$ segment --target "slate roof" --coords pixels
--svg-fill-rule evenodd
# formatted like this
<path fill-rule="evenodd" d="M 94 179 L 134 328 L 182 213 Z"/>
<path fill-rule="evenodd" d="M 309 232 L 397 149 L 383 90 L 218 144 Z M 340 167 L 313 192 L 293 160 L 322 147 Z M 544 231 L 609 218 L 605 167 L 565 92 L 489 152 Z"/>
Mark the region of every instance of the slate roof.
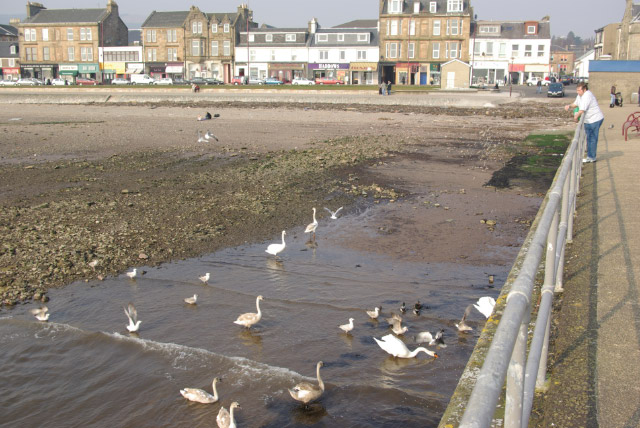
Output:
<path fill-rule="evenodd" d="M 611 60 L 593 60 L 589 62 L 589 72 L 640 72 L 640 61 Z"/>
<path fill-rule="evenodd" d="M 307 28 L 262 28 L 250 30 L 250 33 L 254 35 L 254 41 L 249 43 L 253 47 L 282 47 L 286 46 L 297 47 L 306 46 L 309 39 Z M 240 46 L 246 46 L 247 42 L 247 32 L 241 32 L 238 44 Z M 295 42 L 286 41 L 286 34 L 294 33 L 297 34 Z M 272 34 L 273 41 L 269 42 L 265 41 L 265 34 Z M 298 36 L 301 32 L 303 36 Z"/>
<path fill-rule="evenodd" d="M 327 42 L 317 42 L 315 36 L 311 38 L 310 46 L 319 48 L 330 47 L 351 47 L 349 48 L 360 47 L 364 48 L 371 47 L 377 47 L 379 44 L 379 35 L 377 29 L 365 28 L 349 29 L 345 28 L 341 29 L 337 28 L 333 28 L 329 29 L 319 29 L 315 34 L 345 34 L 345 41 L 338 41 L 331 36 Z M 368 43 L 356 41 L 353 36 L 357 34 L 368 34 L 370 35 Z"/>
<path fill-rule="evenodd" d="M 24 20 L 22 24 L 46 24 L 69 23 L 97 23 L 105 19 L 108 14 L 108 9 L 43 9 L 36 14 Z"/>
<path fill-rule="evenodd" d="M 130 46 L 134 45 L 134 41 L 135 42 L 141 43 L 141 30 L 137 29 L 132 30 L 130 28 L 128 31 L 128 45 Z"/>
<path fill-rule="evenodd" d="M 18 32 L 16 28 L 10 25 L 2 24 L 0 24 L 0 36 L 13 36 L 17 37 L 18 36 Z"/>
<path fill-rule="evenodd" d="M 141 26 L 143 28 L 170 28 L 181 27 L 186 19 L 190 11 L 184 11 L 162 12 L 153 11 Z"/>
<path fill-rule="evenodd" d="M 18 47 L 18 42 L 12 41 L 0 41 L 0 58 L 19 58 L 19 55 L 17 45 Z M 16 52 L 15 54 L 11 54 L 10 47 L 12 45 L 16 45 Z"/>
<path fill-rule="evenodd" d="M 332 27 L 330 27 L 335 29 L 338 28 L 377 28 L 378 24 L 378 19 L 361 19 L 359 20 L 355 20 Z"/>
<path fill-rule="evenodd" d="M 207 17 L 211 22 L 213 17 L 214 18 L 219 22 L 223 20 L 225 16 L 228 16 L 230 22 L 234 23 L 238 14 L 234 12 L 235 13 L 206 13 Z"/>
<path fill-rule="evenodd" d="M 436 14 L 447 14 L 447 0 L 435 0 L 437 2 L 436 10 Z M 414 1 L 403 1 L 403 14 L 409 14 L 413 13 Z M 429 14 L 430 7 L 429 2 L 430 4 L 433 0 L 420 0 L 421 5 L 420 8 L 420 12 L 421 14 L 425 13 Z M 462 14 L 466 14 L 470 13 L 470 7 L 469 0 L 463 0 L 463 9 Z M 382 10 L 382 14 L 388 14 L 389 0 L 385 0 L 383 6 Z"/>
<path fill-rule="evenodd" d="M 550 22 L 526 21 L 527 22 L 538 22 L 538 33 L 534 35 L 526 34 L 525 21 L 477 21 L 477 26 L 488 25 L 500 25 L 500 33 L 476 33 L 476 37 L 487 38 L 527 39 L 551 39 Z M 473 24 L 472 22 L 471 34 L 473 34 Z"/>

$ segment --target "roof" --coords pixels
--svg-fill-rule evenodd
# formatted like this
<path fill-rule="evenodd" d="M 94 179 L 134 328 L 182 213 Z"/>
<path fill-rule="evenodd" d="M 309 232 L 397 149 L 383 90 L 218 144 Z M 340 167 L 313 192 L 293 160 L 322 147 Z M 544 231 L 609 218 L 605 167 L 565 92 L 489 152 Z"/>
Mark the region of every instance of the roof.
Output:
<path fill-rule="evenodd" d="M 235 13 L 206 13 L 207 17 L 211 22 L 215 17 L 216 21 L 220 22 L 224 20 L 225 16 L 229 18 L 230 22 L 235 22 L 236 19 L 238 14 L 234 12 Z"/>
<path fill-rule="evenodd" d="M 338 41 L 336 36 L 333 37 L 329 36 L 327 42 L 317 42 L 316 38 L 314 34 L 310 34 L 310 46 L 318 48 L 343 47 L 344 48 L 365 48 L 378 47 L 379 43 L 379 34 L 377 29 L 371 28 L 336 28 L 324 29 L 320 28 L 315 34 L 325 34 L 329 35 L 336 34 L 343 34 L 345 36 L 343 41 Z M 355 34 L 367 34 L 370 36 L 368 42 L 357 42 Z"/>
<path fill-rule="evenodd" d="M 141 41 L 141 30 L 139 29 L 135 29 L 133 30 L 129 29 L 128 32 L 128 45 L 133 45 L 135 41 L 136 42 L 140 43 Z"/>
<path fill-rule="evenodd" d="M 447 14 L 447 0 L 435 0 L 437 4 L 435 14 Z M 413 10 L 415 1 L 402 1 L 402 8 L 403 6 L 402 14 L 413 14 Z M 420 0 L 420 14 L 430 14 L 430 3 L 434 1 L 434 0 Z M 470 13 L 470 4 L 469 0 L 463 0 L 463 11 L 458 13 L 466 15 Z M 389 14 L 388 10 L 389 4 L 389 0 L 384 0 L 382 8 L 382 14 Z"/>
<path fill-rule="evenodd" d="M 456 62 L 464 65 L 467 67 L 471 67 L 471 65 L 458 59 L 452 59 L 442 64 L 441 67 L 443 67 L 447 65 L 452 63 L 456 63 Z"/>
<path fill-rule="evenodd" d="M 355 20 L 342 24 L 337 25 L 331 28 L 337 29 L 340 28 L 377 28 L 378 24 L 378 19 L 361 19 L 359 20 Z"/>
<path fill-rule="evenodd" d="M 640 61 L 607 60 L 593 60 L 589 62 L 589 72 L 640 72 Z"/>
<path fill-rule="evenodd" d="M 44 24 L 67 23 L 98 23 L 105 19 L 109 13 L 107 9 L 43 9 L 36 14 L 24 20 L 21 24 Z"/>
<path fill-rule="evenodd" d="M 158 28 L 167 28 L 182 27 L 190 11 L 184 11 L 162 12 L 152 11 L 145 21 L 141 27 L 143 28 L 147 27 Z"/>
<path fill-rule="evenodd" d="M 476 33 L 477 37 L 479 34 L 483 38 L 496 38 L 519 39 L 551 39 L 550 22 L 546 21 L 539 21 L 533 20 L 531 21 L 477 21 L 476 23 L 472 23 L 472 26 L 477 25 L 478 27 L 483 26 L 500 25 L 500 33 Z M 531 23 L 535 21 L 538 25 L 538 33 L 534 35 L 526 34 L 525 27 L 526 23 Z"/>
<path fill-rule="evenodd" d="M 10 25 L 4 24 L 0 24 L 0 36 L 13 36 L 17 37 L 18 36 L 18 32 L 16 28 Z"/>
<path fill-rule="evenodd" d="M 17 50 L 18 43 L 17 41 L 0 41 L 0 58 L 19 58 L 18 48 Z M 10 46 L 15 44 L 16 48 L 16 53 L 11 55 L 10 50 Z"/>
<path fill-rule="evenodd" d="M 582 55 L 576 59 L 576 62 L 581 61 L 589 57 L 590 56 L 594 55 L 595 51 L 596 50 L 592 49 L 586 52 Z"/>

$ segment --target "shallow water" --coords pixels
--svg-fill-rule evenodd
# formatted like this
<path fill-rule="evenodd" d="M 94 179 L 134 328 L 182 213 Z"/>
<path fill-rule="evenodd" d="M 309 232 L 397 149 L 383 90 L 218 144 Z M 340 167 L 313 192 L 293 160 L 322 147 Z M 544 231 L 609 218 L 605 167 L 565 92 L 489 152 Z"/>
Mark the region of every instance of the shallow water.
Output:
<path fill-rule="evenodd" d="M 322 237 L 337 236 L 362 219 L 357 216 L 345 216 L 335 221 L 321 220 L 316 247 L 304 245 L 308 237 L 299 231 L 288 231 L 287 246 L 279 262 L 264 252 L 268 243 L 229 249 L 202 257 L 143 269 L 147 273 L 131 281 L 124 274 L 101 281 L 79 282 L 49 293 L 50 322 L 41 324 L 27 311 L 35 305 L 24 305 L 0 313 L 0 427 L 46 425 L 50 426 L 137 427 L 213 427 L 220 403 L 206 405 L 186 401 L 178 391 L 192 386 L 210 391 L 213 376 L 224 378 L 217 388 L 224 407 L 237 400 L 242 408 L 235 413 L 239 426 L 264 427 L 323 426 L 329 427 L 436 426 L 472 350 L 485 318 L 473 310 L 469 323 L 476 329 L 468 335 L 458 334 L 454 326 L 467 305 L 483 295 L 497 296 L 499 289 L 485 289 L 488 274 L 495 275 L 497 285 L 503 282 L 509 267 L 406 263 L 336 247 Z M 390 358 L 373 340 L 391 332 L 385 320 L 371 321 L 364 311 L 382 304 L 383 318 L 397 311 L 403 300 L 410 308 L 417 299 L 430 306 L 418 316 L 407 312 L 405 340 L 413 350 L 413 334 L 445 328 L 446 348 L 435 349 L 441 358 L 434 359 L 422 353 L 413 360 Z M 287 390 L 302 380 L 315 382 L 315 367 L 318 360 L 325 362 L 321 372 L 327 390 L 318 402 L 305 409 L 291 398 Z M 255 300 L 261 293 L 263 319 L 249 331 L 233 323 L 240 313 L 256 311 Z M 142 322 L 138 336 L 128 334 L 122 306 L 133 301 Z M 353 316 L 356 328 L 347 335 L 337 328 Z M 198 293 L 198 306 L 185 305 L 182 299 Z M 207 286 L 197 279 L 206 272 L 212 273 Z"/>

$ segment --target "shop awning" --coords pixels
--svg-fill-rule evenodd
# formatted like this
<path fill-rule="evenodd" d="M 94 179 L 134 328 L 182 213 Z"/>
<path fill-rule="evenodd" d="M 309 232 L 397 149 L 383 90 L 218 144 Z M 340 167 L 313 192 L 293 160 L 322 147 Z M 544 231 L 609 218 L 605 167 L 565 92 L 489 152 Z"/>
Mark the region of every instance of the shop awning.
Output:
<path fill-rule="evenodd" d="M 142 73 L 144 68 L 143 64 L 139 63 L 130 63 L 132 64 L 127 64 L 126 73 L 127 74 L 137 74 Z"/>
<path fill-rule="evenodd" d="M 549 71 L 549 66 L 545 64 L 526 64 L 524 70 L 526 72 L 540 72 L 544 73 Z"/>
<path fill-rule="evenodd" d="M 366 62 L 353 62 L 351 63 L 350 64 L 350 70 L 355 71 L 373 71 L 377 70 L 378 63 Z"/>
<path fill-rule="evenodd" d="M 167 66 L 165 70 L 166 73 L 183 73 L 183 66 L 181 65 L 179 66 Z"/>
<path fill-rule="evenodd" d="M 78 72 L 77 70 L 59 70 L 59 74 L 62 75 L 66 75 L 77 76 Z"/>

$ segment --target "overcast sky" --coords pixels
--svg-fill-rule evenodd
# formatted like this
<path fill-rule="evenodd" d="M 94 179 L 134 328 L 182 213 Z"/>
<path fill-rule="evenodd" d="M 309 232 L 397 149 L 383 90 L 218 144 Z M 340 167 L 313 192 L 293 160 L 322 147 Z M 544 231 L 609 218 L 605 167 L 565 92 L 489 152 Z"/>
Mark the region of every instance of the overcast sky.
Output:
<path fill-rule="evenodd" d="M 305 27 L 312 17 L 316 17 L 322 27 L 329 27 L 357 19 L 374 19 L 378 18 L 379 0 L 323 0 L 319 1 L 301 0 L 226 0 L 206 1 L 196 0 L 183 2 L 174 0 L 116 0 L 120 8 L 120 15 L 130 29 L 138 28 L 152 10 L 165 11 L 188 10 L 191 5 L 195 5 L 205 12 L 234 12 L 242 2 L 248 3 L 254 14 L 254 21 L 280 27 Z M 593 37 L 595 29 L 614 22 L 620 22 L 624 13 L 625 0 L 471 0 L 471 4 L 479 20 L 538 20 L 546 15 L 550 15 L 552 36 L 566 36 L 569 31 L 573 31 L 575 35 L 585 38 Z M 75 8 L 104 8 L 108 0 L 38 0 L 50 9 Z M 0 23 L 8 23 L 10 17 L 25 18 L 27 1 L 4 0 L 0 16 Z"/>

